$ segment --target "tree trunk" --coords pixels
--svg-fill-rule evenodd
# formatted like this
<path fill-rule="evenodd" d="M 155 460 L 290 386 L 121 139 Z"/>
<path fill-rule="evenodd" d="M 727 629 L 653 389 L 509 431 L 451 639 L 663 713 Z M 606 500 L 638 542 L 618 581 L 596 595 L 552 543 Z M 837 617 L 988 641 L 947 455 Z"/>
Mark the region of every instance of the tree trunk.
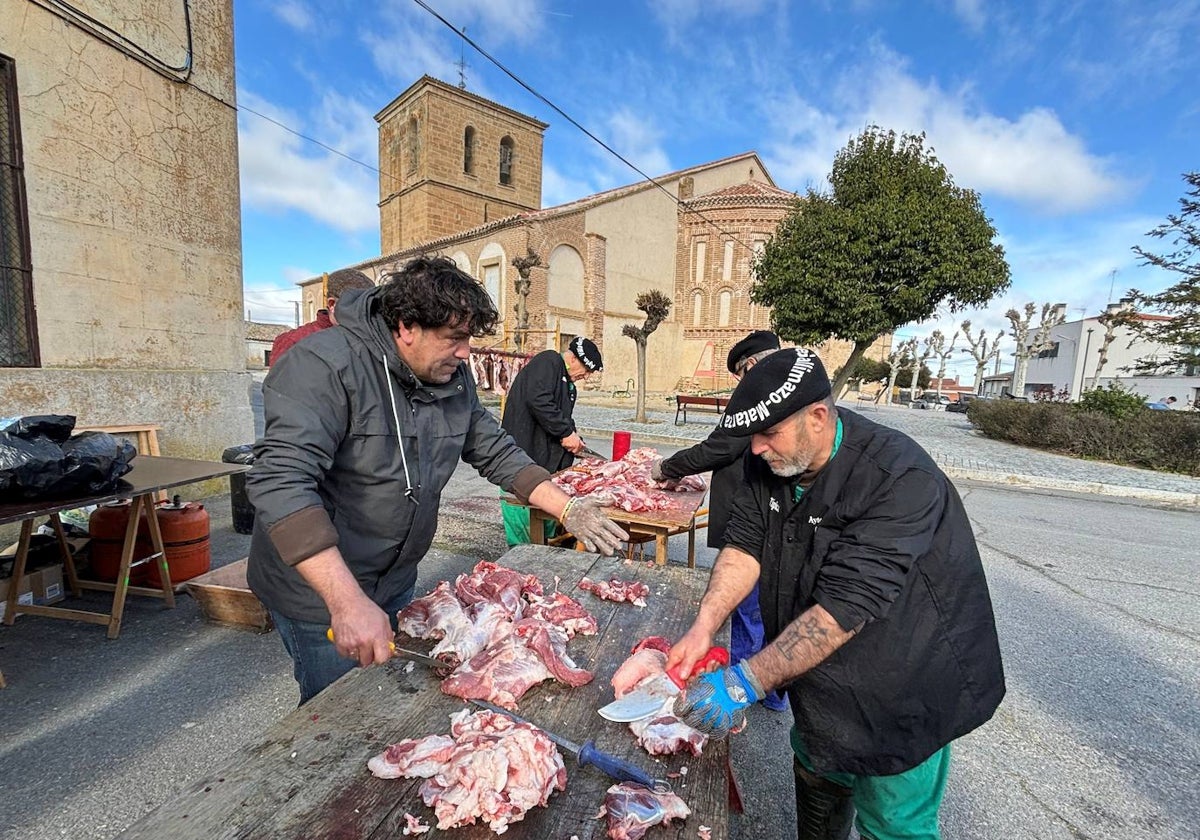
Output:
<path fill-rule="evenodd" d="M 900 372 L 900 366 L 897 364 L 892 366 L 886 388 L 876 399 L 874 403 L 879 404 L 880 400 L 884 400 L 886 404 L 890 404 L 892 399 L 892 394 L 895 384 Z"/>
<path fill-rule="evenodd" d="M 1015 397 L 1020 397 L 1024 396 L 1027 369 L 1029 362 L 1029 355 L 1018 354 L 1015 360 L 1012 384 L 1010 390 L 1011 395 Z"/>
<path fill-rule="evenodd" d="M 984 377 L 988 360 L 986 358 L 981 361 L 977 358 L 977 364 L 975 372 L 975 394 L 980 395 L 983 393 Z"/>
<path fill-rule="evenodd" d="M 840 396 L 859 359 L 863 356 L 874 340 L 869 342 L 859 341 L 855 343 L 853 351 L 831 385 L 831 393 L 835 395 L 835 398 Z"/>
<path fill-rule="evenodd" d="M 646 425 L 647 421 L 645 406 L 646 402 L 646 359 L 647 341 L 646 336 L 635 339 L 637 351 L 638 385 L 636 405 L 636 411 L 634 422 Z"/>

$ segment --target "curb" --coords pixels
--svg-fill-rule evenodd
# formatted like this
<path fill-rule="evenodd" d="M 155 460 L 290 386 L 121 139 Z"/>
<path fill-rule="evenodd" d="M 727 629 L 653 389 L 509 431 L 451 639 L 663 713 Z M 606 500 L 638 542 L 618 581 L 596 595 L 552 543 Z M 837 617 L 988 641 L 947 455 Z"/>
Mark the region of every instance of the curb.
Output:
<path fill-rule="evenodd" d="M 1000 485 L 1064 491 L 1085 494 L 1134 499 L 1180 506 L 1200 508 L 1200 494 L 1097 482 L 1074 481 L 1041 476 L 957 467 L 938 462 L 938 466 L 949 477 Z M 696 444 L 700 440 L 669 435 L 659 435 L 634 432 L 634 439 L 638 441 L 687 447 Z M 594 428 L 579 428 L 581 435 L 611 435 L 614 430 Z"/>

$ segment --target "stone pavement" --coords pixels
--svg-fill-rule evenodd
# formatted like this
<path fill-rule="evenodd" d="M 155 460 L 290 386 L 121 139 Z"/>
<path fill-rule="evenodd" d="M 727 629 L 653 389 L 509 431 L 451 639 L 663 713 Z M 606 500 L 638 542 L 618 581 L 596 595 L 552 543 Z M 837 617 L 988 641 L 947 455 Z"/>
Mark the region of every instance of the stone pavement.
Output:
<path fill-rule="evenodd" d="M 1133 498 L 1171 504 L 1200 506 L 1200 478 L 1073 458 L 988 439 L 977 433 L 964 415 L 846 401 L 838 406 L 858 412 L 870 419 L 904 432 L 924 447 L 949 476 L 986 482 Z M 706 437 L 715 425 L 715 414 L 693 414 L 686 425 L 674 425 L 675 410 L 648 410 L 648 424 L 631 423 L 634 407 L 614 407 L 579 402 L 573 416 L 582 435 L 607 435 L 616 430 L 630 430 L 635 443 L 689 445 Z"/>

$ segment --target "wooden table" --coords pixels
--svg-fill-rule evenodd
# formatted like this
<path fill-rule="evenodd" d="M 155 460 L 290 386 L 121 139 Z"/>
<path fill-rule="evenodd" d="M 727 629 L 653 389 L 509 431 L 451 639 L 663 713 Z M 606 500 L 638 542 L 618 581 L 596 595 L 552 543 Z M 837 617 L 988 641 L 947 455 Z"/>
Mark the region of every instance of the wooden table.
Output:
<path fill-rule="evenodd" d="M 605 514 L 633 536 L 642 535 L 655 540 L 655 560 L 660 566 L 667 563 L 667 543 L 670 536 L 686 533 L 688 538 L 687 564 L 689 568 L 695 568 L 695 544 L 696 516 L 708 490 L 683 492 L 671 492 L 670 496 L 677 501 L 677 507 L 666 511 L 651 511 L 629 512 L 613 507 L 602 508 Z M 551 515 L 534 506 L 529 506 L 530 520 L 530 537 L 534 544 L 545 545 L 544 523 L 558 521 Z M 512 504 L 521 504 L 516 498 L 506 496 L 504 500 Z"/>
<path fill-rule="evenodd" d="M 398 658 L 386 665 L 354 670 L 234 755 L 229 763 L 198 778 L 180 794 L 134 824 L 121 837 L 130 840 L 172 840 L 371 838 L 399 838 L 408 812 L 435 826 L 437 821 L 419 796 L 420 779 L 380 780 L 366 770 L 367 760 L 398 740 L 449 732 L 449 715 L 463 708 L 465 701 L 440 693 L 438 679 L 427 669 Z M 599 634 L 571 640 L 568 651 L 577 664 L 596 673 L 593 682 L 576 690 L 551 680 L 533 688 L 523 697 L 518 714 L 577 743 L 593 737 L 599 747 L 634 761 L 661 777 L 687 766 L 688 774 L 672 780 L 673 787 L 693 811 L 688 820 L 650 829 L 653 840 L 695 840 L 700 825 L 711 826 L 714 840 L 728 838 L 728 741 L 709 741 L 701 757 L 686 755 L 652 759 L 635 742 L 626 725 L 604 721 L 595 710 L 613 698 L 609 680 L 634 643 L 649 634 L 677 638 L 691 625 L 708 575 L 681 567 L 657 567 L 556 548 L 526 545 L 513 548 L 498 560 L 501 564 L 538 575 L 549 590 L 558 574 L 562 589 L 578 599 L 598 619 Z M 593 819 L 612 780 L 592 767 L 581 768 L 566 754 L 568 789 L 553 794 L 546 808 L 535 808 L 503 835 L 514 840 L 600 839 L 606 837 L 605 821 Z M 573 588 L 584 574 L 594 579 L 639 579 L 650 586 L 647 608 L 607 602 Z M 442 834 L 435 830 L 428 835 L 474 840 L 494 837 L 485 823 Z"/>
<path fill-rule="evenodd" d="M 51 501 L 26 501 L 0 504 L 0 525 L 20 521 L 21 530 L 11 579 L 18 582 L 23 575 L 35 519 L 47 515 L 56 534 L 64 562 L 68 585 L 75 597 L 84 589 L 114 592 L 111 611 L 106 613 L 40 605 L 17 604 L 18 587 L 10 585 L 4 623 L 11 626 L 19 613 L 53 618 L 79 620 L 107 625 L 109 638 L 115 639 L 119 634 L 126 595 L 131 594 L 162 598 L 169 607 L 174 607 L 174 597 L 154 500 L 157 491 L 244 471 L 246 466 L 187 459 L 139 455 L 132 463 L 133 467 L 111 492 Z M 131 498 L 129 521 L 124 538 L 121 561 L 115 584 L 78 579 L 59 516 L 59 512 L 125 498 Z M 155 554 L 150 556 L 158 562 L 162 588 L 129 586 L 129 569 L 135 559 L 133 555 L 140 515 L 143 510 L 150 512 L 147 519 Z"/>

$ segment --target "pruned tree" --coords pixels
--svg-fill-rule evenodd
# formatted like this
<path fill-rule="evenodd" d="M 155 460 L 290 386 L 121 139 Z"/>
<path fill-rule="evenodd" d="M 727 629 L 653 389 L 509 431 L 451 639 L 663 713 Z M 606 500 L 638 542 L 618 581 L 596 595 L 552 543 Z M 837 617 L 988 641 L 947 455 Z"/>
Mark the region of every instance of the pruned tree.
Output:
<path fill-rule="evenodd" d="M 647 339 L 668 316 L 672 304 L 670 299 L 659 290 L 652 290 L 638 295 L 635 301 L 636 308 L 646 313 L 645 323 L 640 327 L 630 324 L 623 325 L 622 334 L 633 339 L 637 347 L 638 389 L 634 422 L 647 423 L 645 408 L 646 396 L 646 355 Z"/>
<path fill-rule="evenodd" d="M 539 255 L 532 248 L 528 248 L 525 257 L 514 257 L 511 262 L 518 272 L 518 278 L 515 282 L 515 287 L 517 299 L 514 309 L 516 316 L 515 343 L 517 351 L 523 351 L 526 337 L 529 328 L 527 299 L 532 285 L 530 275 L 533 268 L 544 266 Z"/>
<path fill-rule="evenodd" d="M 915 400 L 920 378 L 919 374 L 921 369 L 925 367 L 925 363 L 933 353 L 933 348 L 936 340 L 935 337 L 942 334 L 938 331 L 933 331 L 935 332 L 921 341 L 923 349 L 919 356 L 914 354 L 914 374 L 910 388 L 910 401 Z M 928 385 L 928 378 L 925 384 Z"/>
<path fill-rule="evenodd" d="M 947 360 L 953 352 L 959 333 L 956 331 L 947 344 L 944 335 L 939 330 L 935 330 L 932 335 L 935 340 L 932 347 L 932 355 L 940 360 L 937 376 L 936 395 L 941 398 L 944 378 L 947 366 Z"/>
<path fill-rule="evenodd" d="M 1122 326 L 1128 327 L 1136 331 L 1140 323 L 1130 308 L 1109 309 L 1099 316 L 1096 321 L 1104 328 L 1104 334 L 1097 349 L 1098 357 L 1093 374 L 1089 379 L 1086 374 L 1087 359 L 1083 360 L 1084 391 L 1096 389 L 1100 377 L 1108 361 L 1108 352 L 1110 345 L 1117 339 L 1116 330 Z M 1140 359 L 1133 367 L 1137 369 L 1141 363 Z"/>
<path fill-rule="evenodd" d="M 976 362 L 974 385 L 976 394 L 982 394 L 983 381 L 988 365 L 1000 356 L 1000 343 L 1004 335 L 1004 329 L 999 329 L 989 345 L 985 330 L 980 330 L 977 339 L 971 336 L 971 320 L 962 321 L 962 330 L 970 349 L 964 348 L 961 352 L 969 353 Z"/>
<path fill-rule="evenodd" d="M 1181 212 L 1167 216 L 1167 221 L 1147 234 L 1170 243 L 1170 250 L 1161 254 L 1151 252 L 1139 246 L 1132 248 L 1143 260 L 1143 265 L 1151 265 L 1182 276 L 1177 283 L 1155 294 L 1145 294 L 1135 289 L 1128 294 L 1139 308 L 1150 309 L 1172 316 L 1168 321 L 1137 321 L 1136 329 L 1143 338 L 1170 347 L 1168 355 L 1138 361 L 1134 369 L 1140 373 L 1150 373 L 1200 370 L 1200 171 L 1192 171 L 1182 176 L 1190 188 L 1180 200 Z"/>
<path fill-rule="evenodd" d="M 853 343 L 853 351 L 832 387 L 838 394 L 856 361 L 878 337 L 909 323 L 925 320 L 942 307 L 954 312 L 982 305 L 1009 285 L 1009 268 L 976 192 L 956 186 L 948 170 L 924 144 L 925 135 L 897 134 L 872 125 L 852 140 L 836 155 L 829 178 L 831 193 L 810 190 L 788 211 L 756 262 L 751 300 L 770 307 L 772 327 L 783 339 L 811 347 L 833 336 Z"/>
<path fill-rule="evenodd" d="M 1040 322 L 1030 338 L 1032 318 L 1037 309 L 1036 304 L 1029 301 L 1024 308 L 1024 317 L 1015 309 L 1009 309 L 1005 314 L 1011 325 L 1010 333 L 1016 342 L 1013 378 L 1011 389 L 1012 395 L 1018 397 L 1024 396 L 1027 371 L 1029 361 L 1032 356 L 1050 348 L 1054 344 L 1050 340 L 1050 330 L 1066 321 L 1061 307 L 1047 303 L 1042 306 Z"/>
<path fill-rule="evenodd" d="M 890 404 L 897 380 L 909 356 L 916 354 L 917 339 L 913 337 L 895 346 L 888 356 L 887 361 L 890 367 L 889 376 L 885 390 L 875 399 L 877 404 L 884 396 Z"/>

